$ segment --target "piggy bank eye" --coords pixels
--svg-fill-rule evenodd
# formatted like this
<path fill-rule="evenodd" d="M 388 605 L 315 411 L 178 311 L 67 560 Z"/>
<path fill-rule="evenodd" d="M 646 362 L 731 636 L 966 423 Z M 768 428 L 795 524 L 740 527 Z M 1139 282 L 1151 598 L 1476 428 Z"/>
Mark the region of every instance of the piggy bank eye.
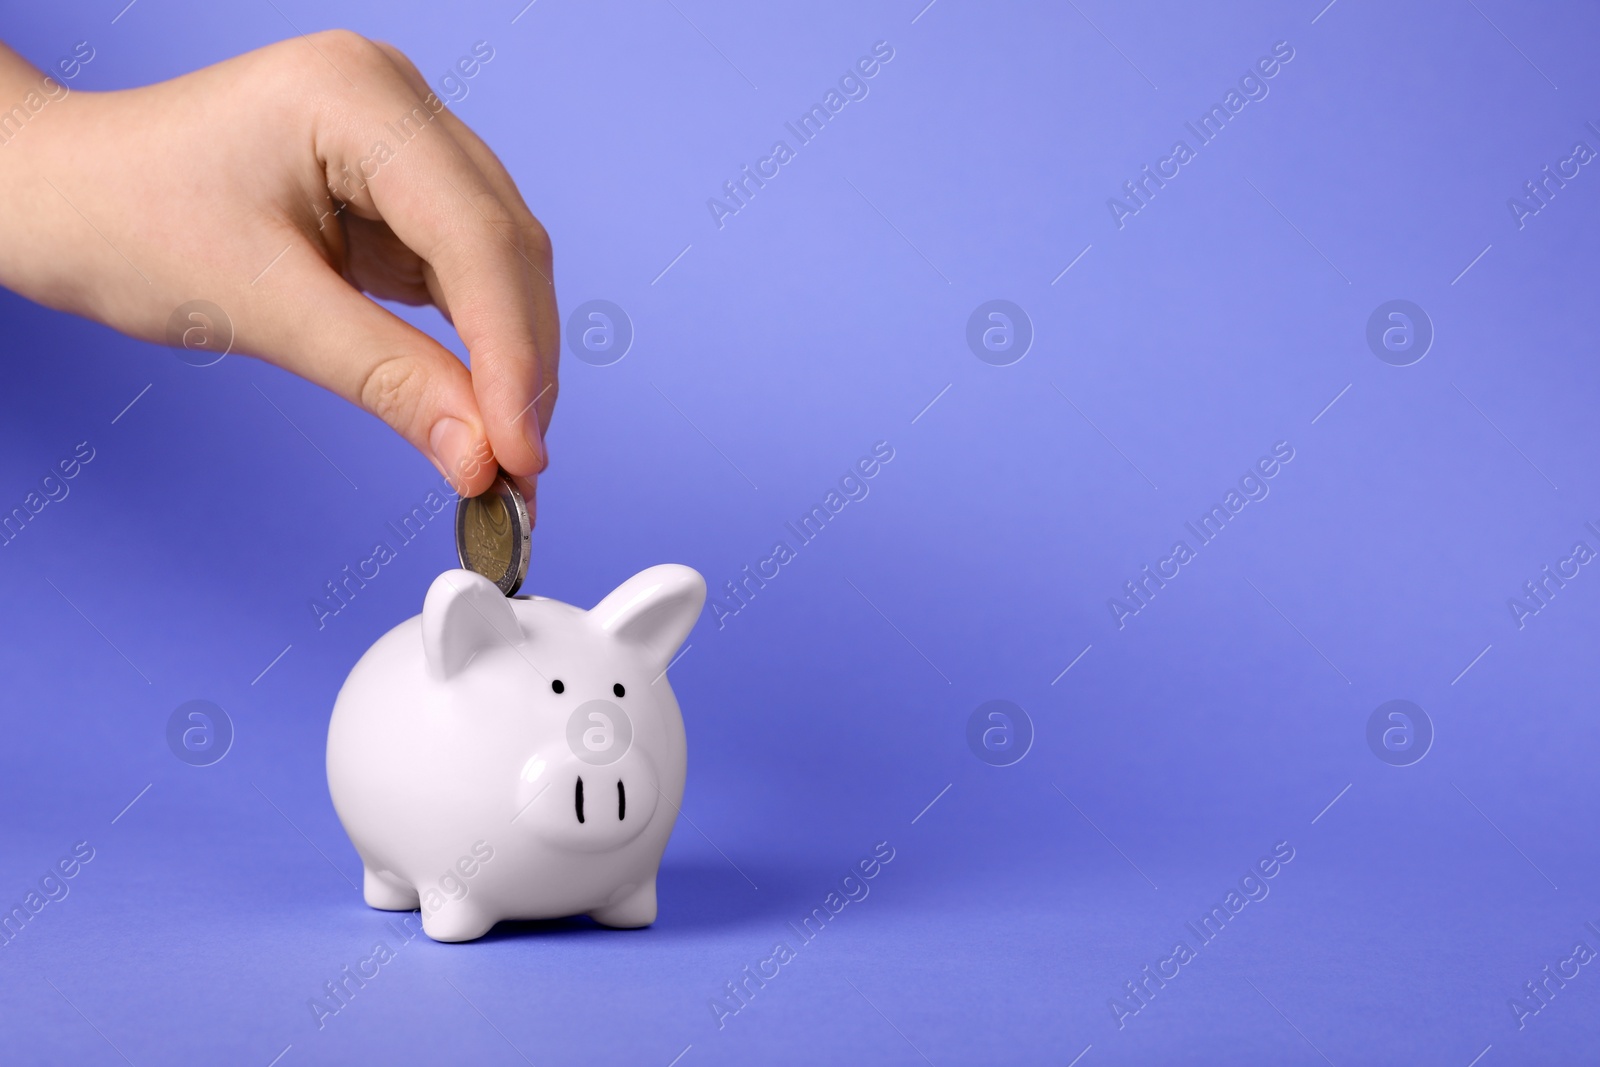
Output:
<path fill-rule="evenodd" d="M 553 692 L 559 695 L 563 693 L 565 688 L 563 683 L 560 679 L 552 680 L 551 687 Z"/>
<path fill-rule="evenodd" d="M 616 697 L 621 698 L 625 696 L 625 687 L 620 683 L 615 683 L 613 686 L 613 692 Z"/>

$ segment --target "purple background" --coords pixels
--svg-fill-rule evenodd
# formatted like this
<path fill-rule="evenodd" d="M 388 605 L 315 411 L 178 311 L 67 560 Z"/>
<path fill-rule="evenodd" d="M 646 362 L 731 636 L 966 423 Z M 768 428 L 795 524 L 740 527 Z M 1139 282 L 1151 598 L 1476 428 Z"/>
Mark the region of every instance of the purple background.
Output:
<path fill-rule="evenodd" d="M 208 368 L 0 293 L 7 384 L 0 394 L 0 509 L 9 510 L 83 439 L 97 456 L 0 556 L 5 739 L 0 746 L 0 898 L 10 907 L 78 840 L 96 856 L 0 955 L 6 1058 L 78 1064 L 418 1062 L 457 1063 L 1080 1063 L 1482 1064 L 1573 1062 L 1600 1049 L 1600 972 L 1585 966 L 1520 1030 L 1508 1000 L 1583 943 L 1599 950 L 1595 699 L 1600 576 L 1586 567 L 1520 629 L 1506 602 L 1600 523 L 1593 310 L 1600 174 L 1586 166 L 1520 229 L 1506 202 L 1600 123 L 1595 12 L 1580 5 L 1307 3 L 980 5 L 958 0 L 719 6 L 705 1 L 452 3 L 400 14 L 377 4 L 177 4 L 96 2 L 8 12 L 4 37 L 40 65 L 87 38 L 98 53 L 74 86 L 109 90 L 173 76 L 296 33 L 341 25 L 398 44 L 435 83 L 480 39 L 496 50 L 455 109 L 498 150 L 554 239 L 562 311 L 602 298 L 626 309 L 637 340 L 613 367 L 565 359 L 527 591 L 589 605 L 638 568 L 680 560 L 720 588 L 882 439 L 896 459 L 724 629 L 705 616 L 673 674 L 691 742 L 688 799 L 661 871 L 661 919 L 645 932 L 609 932 L 580 921 L 505 926 L 471 946 L 412 941 L 320 1031 L 306 1002 L 391 931 L 350 885 L 361 870 L 327 799 L 322 750 L 333 694 L 361 651 L 419 604 L 454 547 L 441 519 L 319 631 L 308 603 L 437 481 L 427 462 L 368 416 L 275 368 L 234 356 Z M 880 40 L 895 58 L 720 231 L 705 203 Z M 1295 458 L 1121 630 L 1106 603 L 1281 440 Z M 1295 58 L 1120 230 L 1106 203 L 1282 40 Z M 1109 1005 L 1256 861 L 1283 840 L 1296 857 L 1138 1013 L 1118 1021 Z M 720 1030 L 709 1004 L 882 840 L 896 859 Z M 163 733 L 173 708 L 194 698 L 225 707 L 238 734 L 226 759 L 201 769 L 174 759 Z M 1025 308 L 1037 336 L 1020 363 L 991 367 L 967 348 L 968 315 L 996 297 Z M 1396 297 L 1424 307 L 1437 336 L 1420 363 L 1389 366 L 1365 342 L 1368 315 Z M 1021 762 L 994 768 L 968 750 L 968 716 L 992 698 L 1018 702 L 1037 735 Z M 1437 737 L 1420 763 L 1388 766 L 1367 745 L 1368 716 L 1391 698 L 1423 707 Z"/>

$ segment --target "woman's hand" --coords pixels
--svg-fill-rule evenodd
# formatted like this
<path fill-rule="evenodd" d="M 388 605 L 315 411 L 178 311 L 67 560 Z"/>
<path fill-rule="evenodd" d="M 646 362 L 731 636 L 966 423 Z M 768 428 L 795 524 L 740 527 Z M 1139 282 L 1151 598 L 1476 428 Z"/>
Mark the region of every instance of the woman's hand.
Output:
<path fill-rule="evenodd" d="M 475 495 L 492 483 L 497 463 L 520 482 L 532 508 L 534 479 L 547 463 L 543 440 L 557 396 L 558 328 L 549 239 L 493 152 L 436 98 L 414 66 L 397 50 L 342 30 L 275 44 L 158 85 L 109 93 L 68 92 L 0 44 L 0 123 L 13 102 L 45 100 L 18 128 L 0 124 L 0 192 L 0 283 L 40 303 L 84 315 L 145 340 L 167 343 L 175 308 L 202 299 L 221 307 L 233 324 L 233 349 L 258 356 L 324 386 L 382 419 L 433 461 L 464 495 Z M 452 353 L 363 295 L 438 307 L 454 325 L 470 354 L 470 373 Z"/>

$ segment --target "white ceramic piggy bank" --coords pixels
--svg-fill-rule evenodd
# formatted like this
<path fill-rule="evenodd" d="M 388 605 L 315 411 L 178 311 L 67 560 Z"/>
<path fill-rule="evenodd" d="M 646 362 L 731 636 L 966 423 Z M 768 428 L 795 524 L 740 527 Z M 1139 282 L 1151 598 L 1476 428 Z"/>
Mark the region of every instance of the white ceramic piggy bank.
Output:
<path fill-rule="evenodd" d="M 683 565 L 660 565 L 636 574 L 589 611 L 538 597 L 506 598 L 492 582 L 468 570 L 441 573 L 428 591 L 422 613 L 387 633 L 358 661 L 337 697 L 329 729 L 327 769 L 332 802 L 363 863 L 365 903 L 382 910 L 421 910 L 424 932 L 437 941 L 464 941 L 483 936 L 498 920 L 588 915 L 608 927 L 641 927 L 655 921 L 657 869 L 683 797 L 687 750 L 680 711 L 664 671 L 698 617 L 706 596 L 703 577 Z"/>

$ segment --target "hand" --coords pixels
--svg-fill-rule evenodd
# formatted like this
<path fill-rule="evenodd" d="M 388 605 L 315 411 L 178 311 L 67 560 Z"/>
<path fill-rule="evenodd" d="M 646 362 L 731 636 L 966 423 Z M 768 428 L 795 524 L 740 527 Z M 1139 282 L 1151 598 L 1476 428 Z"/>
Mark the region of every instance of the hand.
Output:
<path fill-rule="evenodd" d="M 234 350 L 259 356 L 323 386 L 381 418 L 433 461 L 462 494 L 475 495 L 492 483 L 497 463 L 518 480 L 533 510 L 535 478 L 548 462 L 543 442 L 557 394 L 558 328 L 549 239 L 495 154 L 435 97 L 415 67 L 399 51 L 343 30 L 285 41 L 158 85 L 107 93 L 70 92 L 0 44 L 0 114 L 29 95 L 48 101 L 18 128 L 0 124 L 0 284 L 47 305 L 90 317 L 140 339 L 166 343 L 169 316 L 183 303 L 202 298 L 224 308 L 234 328 Z M 470 352 L 471 372 L 449 351 L 363 295 L 439 307 Z"/>

